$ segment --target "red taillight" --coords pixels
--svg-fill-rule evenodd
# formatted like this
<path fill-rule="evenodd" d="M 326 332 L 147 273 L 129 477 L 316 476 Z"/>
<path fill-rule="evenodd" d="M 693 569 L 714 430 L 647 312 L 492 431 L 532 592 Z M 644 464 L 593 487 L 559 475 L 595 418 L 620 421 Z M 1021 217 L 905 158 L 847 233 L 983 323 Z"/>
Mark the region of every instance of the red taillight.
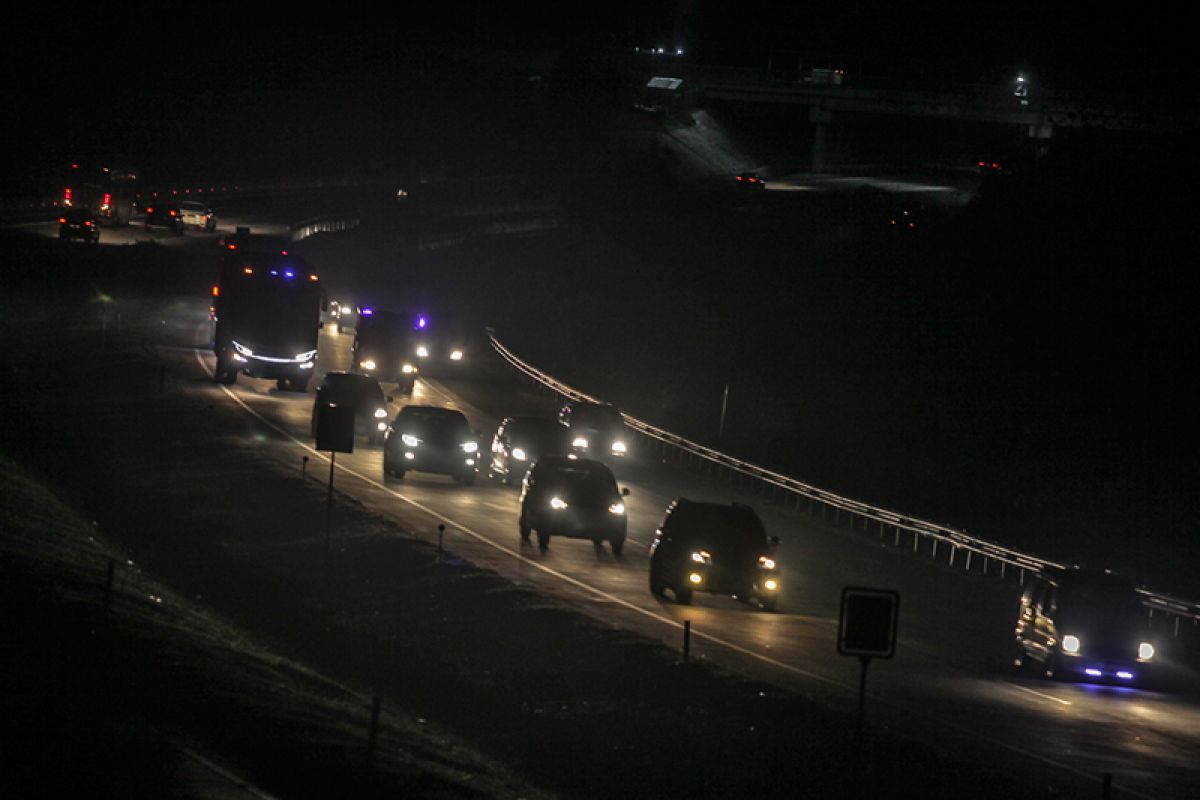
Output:
<path fill-rule="evenodd" d="M 173 217 L 177 216 L 177 212 L 173 210 L 169 212 L 171 214 L 169 215 Z"/>
<path fill-rule="evenodd" d="M 153 213 L 154 210 L 152 206 L 146 208 L 146 213 L 149 214 Z"/>
<path fill-rule="evenodd" d="M 89 227 L 93 225 L 92 221 L 88 220 L 84 222 L 84 224 Z"/>
<path fill-rule="evenodd" d="M 284 250 L 286 251 L 281 251 L 281 255 L 286 256 L 288 255 L 288 251 Z"/>
<path fill-rule="evenodd" d="M 743 177 L 739 175 L 736 178 L 737 181 L 742 181 L 743 179 Z"/>
<path fill-rule="evenodd" d="M 104 195 L 103 204 L 108 207 L 111 203 L 111 194 L 107 193 Z"/>

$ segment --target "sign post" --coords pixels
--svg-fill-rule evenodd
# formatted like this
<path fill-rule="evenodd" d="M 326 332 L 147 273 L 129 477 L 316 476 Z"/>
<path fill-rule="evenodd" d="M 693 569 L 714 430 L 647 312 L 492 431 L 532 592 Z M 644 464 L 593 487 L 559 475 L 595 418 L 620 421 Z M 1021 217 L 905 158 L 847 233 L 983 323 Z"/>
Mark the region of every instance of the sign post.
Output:
<path fill-rule="evenodd" d="M 851 773 L 852 796 L 857 795 L 857 778 L 864 733 L 866 683 L 869 663 L 872 658 L 891 658 L 895 652 L 898 617 L 899 595 L 897 591 L 856 587 L 845 587 L 842 594 L 838 634 L 838 652 L 843 655 L 859 656 L 861 666 L 858 720 Z"/>
<path fill-rule="evenodd" d="M 352 453 L 354 446 L 354 433 L 355 409 L 351 406 L 339 406 L 333 402 L 317 406 L 315 426 L 316 449 L 330 451 L 330 465 L 325 522 L 327 549 L 330 544 L 331 529 L 330 525 L 333 497 L 333 486 L 336 452 Z"/>

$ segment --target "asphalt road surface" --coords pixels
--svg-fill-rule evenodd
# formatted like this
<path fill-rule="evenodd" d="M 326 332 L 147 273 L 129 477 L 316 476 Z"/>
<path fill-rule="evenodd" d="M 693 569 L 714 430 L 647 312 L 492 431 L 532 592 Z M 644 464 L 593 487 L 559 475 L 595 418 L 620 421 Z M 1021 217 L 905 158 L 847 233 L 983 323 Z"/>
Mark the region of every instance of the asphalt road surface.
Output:
<path fill-rule="evenodd" d="M 471 561 L 612 624 L 680 647 L 684 620 L 692 622 L 692 654 L 755 677 L 788 686 L 833 707 L 854 713 L 858 704 L 859 661 L 836 654 L 837 608 L 845 585 L 895 589 L 901 596 L 898 650 L 893 660 L 873 661 L 868 675 L 867 724 L 934 744 L 946 751 L 1000 766 L 1015 775 L 1044 776 L 1098 790 L 1103 774 L 1112 774 L 1115 797 L 1195 797 L 1200 790 L 1200 701 L 1194 689 L 1171 693 L 1048 681 L 1017 676 L 1009 668 L 1019 585 L 950 568 L 864 533 L 847 531 L 805 514 L 751 499 L 770 532 L 784 540 L 778 552 L 784 586 L 778 613 L 767 613 L 732 599 L 699 594 L 689 607 L 651 596 L 647 585 L 648 545 L 668 503 L 676 496 L 723 502 L 748 499 L 709 478 L 681 472 L 637 451 L 614 468 L 620 485 L 628 488 L 628 545 L 620 558 L 585 541 L 554 539 L 545 554 L 518 539 L 518 489 L 481 476 L 475 487 L 465 487 L 446 476 L 409 472 L 402 481 L 383 476 L 382 451 L 359 438 L 354 453 L 336 456 L 335 488 L 425 538 L 437 539 L 437 525 L 445 525 L 445 548 Z M 488 354 L 475 353 L 460 377 L 418 380 L 412 399 L 395 394 L 390 416 L 404 403 L 430 403 L 460 409 L 480 433 L 484 458 L 499 419 L 513 414 L 557 412 L 556 398 L 524 383 Z M 309 472 L 328 473 L 326 456 L 313 450 L 310 429 L 313 395 L 277 391 L 274 382 L 241 377 L 233 388 L 188 381 L 207 401 L 234 405 L 283 437 L 264 437 L 260 445 L 297 470 L 307 455 Z M 196 350 L 163 348 L 163 358 L 179 375 L 195 378 L 211 373 L 214 358 L 205 348 L 210 332 L 200 306 L 169 324 L 194 328 Z M 349 368 L 351 335 L 323 332 L 318 372 Z"/>

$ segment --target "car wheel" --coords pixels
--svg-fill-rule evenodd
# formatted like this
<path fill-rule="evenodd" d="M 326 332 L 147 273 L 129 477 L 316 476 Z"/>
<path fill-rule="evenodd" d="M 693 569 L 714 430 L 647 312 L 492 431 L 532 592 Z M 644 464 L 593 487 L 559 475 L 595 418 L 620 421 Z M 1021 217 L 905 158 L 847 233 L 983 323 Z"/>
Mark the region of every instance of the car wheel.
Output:
<path fill-rule="evenodd" d="M 537 538 L 539 549 L 543 551 L 547 550 L 550 540 L 550 535 L 538 529 L 537 534 Z"/>
<path fill-rule="evenodd" d="M 657 597 L 661 597 L 665 594 L 666 587 L 662 580 L 657 577 L 654 570 L 652 568 L 649 577 L 649 589 L 652 595 Z"/>
<path fill-rule="evenodd" d="M 237 374 L 237 370 L 231 368 L 227 360 L 218 356 L 217 363 L 214 374 L 214 378 L 216 382 L 226 385 L 231 385 L 236 382 Z"/>
<path fill-rule="evenodd" d="M 768 612 L 775 612 L 778 607 L 778 597 L 771 597 L 769 598 L 760 598 L 759 603 L 761 610 Z"/>
<path fill-rule="evenodd" d="M 618 556 L 622 554 L 625 541 L 625 537 L 622 537 L 610 540 L 610 547 L 613 555 Z"/>
<path fill-rule="evenodd" d="M 519 523 L 519 527 L 520 539 L 527 541 L 531 538 L 532 529 L 522 521 Z"/>

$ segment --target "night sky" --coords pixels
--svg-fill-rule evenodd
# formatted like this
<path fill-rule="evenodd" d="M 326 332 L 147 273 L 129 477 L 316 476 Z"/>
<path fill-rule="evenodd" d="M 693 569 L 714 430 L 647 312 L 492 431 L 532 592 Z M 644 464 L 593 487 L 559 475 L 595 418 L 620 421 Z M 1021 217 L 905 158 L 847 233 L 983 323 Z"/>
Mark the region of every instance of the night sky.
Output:
<path fill-rule="evenodd" d="M 26 7 L 9 15 L 4 36 L 7 109 L 6 183 L 74 160 L 122 163 L 203 179 L 253 171 L 336 171 L 347 166 L 369 172 L 372 159 L 402 147 L 416 147 L 424 129 L 413 120 L 479 103 L 488 81 L 539 71 L 516 53 L 545 53 L 549 64 L 577 66 L 606 52 L 636 46 L 683 46 L 692 59 L 720 64 L 761 66 L 771 57 L 795 52 L 828 56 L 875 75 L 944 75 L 961 81 L 1002 80 L 1019 69 L 1049 84 L 1151 93 L 1175 87 L 1188 54 L 1179 19 L 1114 16 L 1097 5 L 1073 7 L 1033 2 L 927 3 L 842 2 L 833 4 L 659 0 L 654 2 L 592 4 L 466 2 L 378 7 L 265 14 L 221 5 L 193 19 L 157 4 L 112 15 L 61 8 Z M 444 68 L 446 50 L 500 50 L 510 57 L 483 67 Z"/>

